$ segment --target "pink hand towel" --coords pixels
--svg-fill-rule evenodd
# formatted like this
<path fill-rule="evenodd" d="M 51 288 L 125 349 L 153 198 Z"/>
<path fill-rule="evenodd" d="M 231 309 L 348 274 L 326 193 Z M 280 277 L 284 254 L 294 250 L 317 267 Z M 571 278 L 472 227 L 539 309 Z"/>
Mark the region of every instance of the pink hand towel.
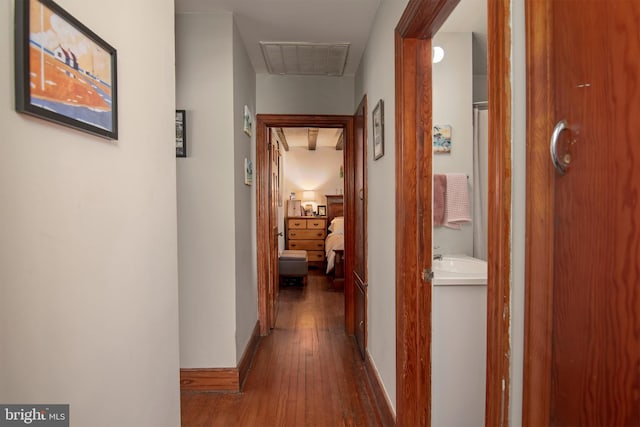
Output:
<path fill-rule="evenodd" d="M 457 174 L 446 174 L 446 196 L 445 219 L 445 227 L 456 229 L 461 229 L 460 223 L 471 222 L 469 194 L 468 190 L 467 177 L 465 174 Z"/>
<path fill-rule="evenodd" d="M 444 224 L 445 214 L 445 203 L 446 181 L 446 175 L 442 174 L 435 174 L 433 177 L 433 201 L 434 199 L 433 208 L 433 226 L 441 226 Z"/>

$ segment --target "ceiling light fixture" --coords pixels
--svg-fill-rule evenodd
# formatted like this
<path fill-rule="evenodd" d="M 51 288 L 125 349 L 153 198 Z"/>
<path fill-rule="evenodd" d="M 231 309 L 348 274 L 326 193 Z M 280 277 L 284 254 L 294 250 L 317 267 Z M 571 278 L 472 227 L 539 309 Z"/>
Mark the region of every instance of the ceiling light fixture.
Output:
<path fill-rule="evenodd" d="M 438 46 L 434 46 L 433 51 L 433 57 L 432 59 L 433 63 L 438 63 L 442 61 L 444 57 L 444 50 L 442 47 Z"/>

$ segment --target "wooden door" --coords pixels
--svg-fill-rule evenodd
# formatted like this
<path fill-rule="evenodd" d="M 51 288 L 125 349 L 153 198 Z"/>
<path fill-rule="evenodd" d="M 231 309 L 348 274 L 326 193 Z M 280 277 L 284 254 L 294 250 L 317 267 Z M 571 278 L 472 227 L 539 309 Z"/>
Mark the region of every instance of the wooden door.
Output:
<path fill-rule="evenodd" d="M 278 210 L 279 204 L 282 199 L 279 186 L 280 176 L 280 153 L 278 141 L 272 137 L 272 132 L 269 132 L 270 137 L 269 150 L 270 166 L 269 170 L 270 176 L 270 213 L 269 217 L 270 227 L 269 257 L 270 261 L 270 273 L 269 293 L 268 297 L 269 301 L 269 322 L 270 328 L 275 327 L 279 289 L 278 252 L 279 231 Z"/>
<path fill-rule="evenodd" d="M 355 330 L 355 336 L 361 355 L 365 357 L 367 338 L 367 284 L 366 217 L 367 213 L 366 208 L 367 193 L 366 180 L 367 140 L 367 98 L 365 94 L 354 115 L 354 162 L 353 169 L 354 183 L 356 191 L 355 212 L 353 223 L 355 242 L 353 269 L 352 273 L 355 286 L 354 292 L 356 321 Z"/>
<path fill-rule="evenodd" d="M 640 144 L 638 140 L 640 133 L 640 1 L 567 0 L 546 2 L 529 1 L 529 92 L 532 97 L 529 106 L 529 193 L 534 196 L 528 207 L 528 257 L 524 419 L 525 425 L 640 425 Z M 568 129 L 559 133 L 557 152 L 560 163 L 568 169 L 564 175 L 555 171 L 549 158 L 551 128 L 563 119 Z"/>

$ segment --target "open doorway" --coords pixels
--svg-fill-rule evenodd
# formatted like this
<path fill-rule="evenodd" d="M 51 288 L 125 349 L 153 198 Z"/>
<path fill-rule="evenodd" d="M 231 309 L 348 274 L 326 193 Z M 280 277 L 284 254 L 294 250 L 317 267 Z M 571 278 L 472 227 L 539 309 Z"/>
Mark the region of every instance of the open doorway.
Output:
<path fill-rule="evenodd" d="M 343 190 L 345 223 L 349 222 L 350 211 L 349 206 L 353 196 L 353 179 L 349 171 L 352 157 L 350 150 L 353 133 L 353 116 L 315 116 L 293 115 L 258 115 L 256 122 L 256 196 L 257 212 L 258 266 L 258 311 L 261 335 L 268 335 L 270 330 L 275 324 L 275 309 L 277 297 L 277 279 L 278 241 L 282 245 L 278 229 L 277 211 L 272 208 L 278 204 L 278 195 L 274 188 L 271 175 L 273 157 L 271 148 L 278 130 L 289 128 L 325 129 L 337 129 L 342 130 L 344 185 Z M 352 334 L 354 320 L 353 281 L 345 274 L 344 286 L 345 328 L 347 333 Z M 345 250 L 344 263 L 345 271 L 349 271 L 348 267 L 352 261 L 347 250 Z M 309 209 L 317 213 L 317 202 L 310 200 L 302 208 L 309 204 Z M 345 248 L 349 246 L 350 230 L 345 228 Z M 325 265 L 325 260 L 314 260 L 322 269 Z M 312 189 L 299 188 L 301 195 L 304 200 L 304 191 Z M 313 255 L 322 256 L 316 251 L 312 251 Z M 322 219 L 327 227 L 326 219 Z M 314 215 L 307 218 L 316 218 Z"/>
<path fill-rule="evenodd" d="M 431 401 L 432 355 L 431 291 L 433 254 L 431 221 L 424 219 L 432 217 L 432 193 L 431 178 L 433 172 L 431 140 L 433 123 L 432 94 L 432 38 L 459 2 L 455 0 L 438 0 L 430 2 L 410 1 L 396 28 L 396 309 L 397 368 L 396 407 L 398 425 L 430 425 L 432 421 Z M 488 67 L 490 71 L 488 87 L 489 116 L 488 241 L 486 402 L 485 425 L 508 425 L 510 377 L 509 373 L 510 277 L 511 154 L 510 15 L 510 3 L 488 2 Z"/>

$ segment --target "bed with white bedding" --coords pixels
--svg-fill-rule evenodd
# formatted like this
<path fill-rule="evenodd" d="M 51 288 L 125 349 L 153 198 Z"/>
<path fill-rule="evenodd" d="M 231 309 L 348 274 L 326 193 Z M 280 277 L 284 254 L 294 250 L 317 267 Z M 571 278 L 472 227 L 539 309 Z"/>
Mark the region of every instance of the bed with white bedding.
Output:
<path fill-rule="evenodd" d="M 343 195 L 326 195 L 327 201 L 327 218 L 328 224 L 327 233 L 327 237 L 325 241 L 325 252 L 327 263 L 326 273 L 332 278 L 332 286 L 335 290 L 341 288 L 344 280 L 344 251 L 345 247 L 344 234 L 344 202 Z"/>
<path fill-rule="evenodd" d="M 327 264 L 327 274 L 334 270 L 336 257 L 336 250 L 344 250 L 344 217 L 337 217 L 333 219 L 328 228 L 329 233 L 325 241 L 325 249 Z"/>

